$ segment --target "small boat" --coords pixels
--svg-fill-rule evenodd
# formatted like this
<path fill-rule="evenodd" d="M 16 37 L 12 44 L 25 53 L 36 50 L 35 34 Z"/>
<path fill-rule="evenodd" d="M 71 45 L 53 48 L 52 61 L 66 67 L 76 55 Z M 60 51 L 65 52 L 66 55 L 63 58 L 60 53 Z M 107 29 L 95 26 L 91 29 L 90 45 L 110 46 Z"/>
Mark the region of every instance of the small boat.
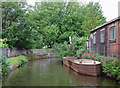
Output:
<path fill-rule="evenodd" d="M 83 74 L 93 76 L 97 76 L 101 74 L 101 62 L 88 59 L 79 59 L 76 57 L 63 57 L 63 64 L 77 72 L 81 74 Z"/>
<path fill-rule="evenodd" d="M 71 62 L 72 64 L 73 60 L 78 60 L 78 58 L 73 56 L 71 57 L 63 57 L 63 64 L 64 64 L 69 67 L 71 67 Z"/>

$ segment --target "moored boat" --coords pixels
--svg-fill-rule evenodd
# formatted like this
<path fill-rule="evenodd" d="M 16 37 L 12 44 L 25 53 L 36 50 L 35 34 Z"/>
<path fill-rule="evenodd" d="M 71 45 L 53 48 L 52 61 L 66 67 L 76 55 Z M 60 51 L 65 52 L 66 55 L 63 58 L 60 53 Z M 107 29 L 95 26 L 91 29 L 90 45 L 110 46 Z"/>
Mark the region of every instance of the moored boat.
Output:
<path fill-rule="evenodd" d="M 63 64 L 64 64 L 68 67 L 79 73 L 93 76 L 97 76 L 101 74 L 101 62 L 96 61 L 88 59 L 79 59 L 76 57 L 63 57 Z"/>
<path fill-rule="evenodd" d="M 74 60 L 78 60 L 78 57 L 71 56 L 73 57 L 63 57 L 63 64 L 64 64 L 69 67 L 71 66 L 71 62 Z"/>

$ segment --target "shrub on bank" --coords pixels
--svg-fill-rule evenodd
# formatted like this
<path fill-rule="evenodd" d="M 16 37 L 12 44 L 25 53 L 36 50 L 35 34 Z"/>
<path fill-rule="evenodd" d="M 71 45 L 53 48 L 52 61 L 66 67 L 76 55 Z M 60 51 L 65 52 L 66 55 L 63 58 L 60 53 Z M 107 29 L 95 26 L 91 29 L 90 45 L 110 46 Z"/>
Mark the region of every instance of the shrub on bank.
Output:
<path fill-rule="evenodd" d="M 117 78 L 115 79 L 120 80 L 120 65 L 118 59 L 119 58 L 108 57 L 104 57 L 104 55 L 101 59 L 101 63 L 102 67 L 104 73 L 109 76 L 112 77 Z"/>
<path fill-rule="evenodd" d="M 57 44 L 55 43 L 53 47 L 53 51 L 55 54 L 59 54 L 61 58 L 66 56 L 70 56 L 71 54 L 70 49 L 68 48 L 70 48 L 67 42 L 64 42 L 64 44 L 60 43 L 61 44 Z"/>
<path fill-rule="evenodd" d="M 6 57 L 4 57 L 2 56 L 0 60 L 0 65 L 1 63 L 0 68 L 1 72 L 0 70 L 0 76 L 4 76 L 8 74 L 9 71 L 8 68 L 9 65 L 6 63 Z"/>
<path fill-rule="evenodd" d="M 101 62 L 102 70 L 102 72 L 106 74 L 107 76 L 117 78 L 115 79 L 120 80 L 120 61 L 119 63 L 118 58 L 110 57 L 101 56 L 100 54 L 91 52 L 92 53 L 87 52 L 85 53 L 83 53 L 82 58 L 90 59 L 94 60 L 99 61 Z"/>
<path fill-rule="evenodd" d="M 9 70 L 9 67 L 12 66 L 18 67 L 19 66 L 27 62 L 27 60 L 26 56 L 22 55 L 16 57 L 12 57 L 6 60 L 6 57 L 2 57 L 1 62 L 0 60 L 0 64 L 2 64 L 0 68 L 0 71 L 1 69 L 0 75 L 4 76 L 8 74 Z"/>
<path fill-rule="evenodd" d="M 71 42 L 73 43 L 69 44 L 69 43 L 65 41 L 62 45 L 62 43 L 57 44 L 56 42 L 53 46 L 53 52 L 60 55 L 61 59 L 62 57 L 71 56 L 76 56 L 80 58 L 84 51 L 85 53 L 86 49 L 86 43 L 85 43 L 87 39 L 88 38 L 84 37 L 80 38 L 76 36 L 72 36 Z"/>
<path fill-rule="evenodd" d="M 81 56 L 84 60 L 84 58 L 87 59 L 91 59 L 96 61 L 100 61 L 101 59 L 101 55 L 99 53 L 89 52 L 84 52 L 82 56 Z"/>
<path fill-rule="evenodd" d="M 86 48 L 86 42 L 85 44 L 86 39 L 84 38 L 79 39 L 77 36 L 73 36 L 72 40 L 72 44 L 69 46 L 67 42 L 64 42 L 64 44 L 55 44 L 53 48 L 54 48 L 54 52 L 55 52 L 61 56 L 62 59 L 62 57 L 71 56 L 77 56 L 79 58 L 91 59 L 96 61 L 100 61 L 102 66 L 102 72 L 109 76 L 116 78 L 118 80 L 120 80 L 120 61 L 119 63 L 118 58 L 108 57 L 102 56 L 98 53 L 92 52 L 88 52 L 88 50 Z"/>
<path fill-rule="evenodd" d="M 7 60 L 6 61 L 9 66 L 12 65 L 20 66 L 21 65 L 27 62 L 27 60 L 26 56 L 22 55 L 16 57 L 12 57 Z"/>

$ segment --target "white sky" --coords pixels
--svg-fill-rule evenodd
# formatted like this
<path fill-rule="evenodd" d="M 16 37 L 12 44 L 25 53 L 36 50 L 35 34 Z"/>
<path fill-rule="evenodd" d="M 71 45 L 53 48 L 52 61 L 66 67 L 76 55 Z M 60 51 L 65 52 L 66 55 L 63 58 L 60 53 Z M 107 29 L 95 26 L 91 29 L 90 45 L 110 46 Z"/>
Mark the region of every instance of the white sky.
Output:
<path fill-rule="evenodd" d="M 83 3 L 87 3 L 91 1 L 94 2 L 99 2 L 100 3 L 102 7 L 103 15 L 105 16 L 107 21 L 109 21 L 117 17 L 118 17 L 118 3 L 120 0 L 77 0 L 83 2 Z M 33 5 L 36 3 L 34 2 L 38 0 L 27 0 L 29 2 L 27 3 Z M 70 0 L 66 0 L 68 1 Z M 57 1 L 58 0 L 56 0 L 56 1 Z"/>

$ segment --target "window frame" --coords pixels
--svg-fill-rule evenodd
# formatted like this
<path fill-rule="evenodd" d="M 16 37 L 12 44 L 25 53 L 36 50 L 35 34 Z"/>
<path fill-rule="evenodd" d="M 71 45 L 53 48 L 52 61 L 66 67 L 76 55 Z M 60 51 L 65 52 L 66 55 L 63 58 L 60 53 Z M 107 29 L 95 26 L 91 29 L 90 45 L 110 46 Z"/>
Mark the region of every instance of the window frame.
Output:
<path fill-rule="evenodd" d="M 93 44 L 96 44 L 96 33 L 94 33 L 93 36 Z"/>
<path fill-rule="evenodd" d="M 101 30 L 100 33 L 100 42 L 103 43 L 105 42 L 105 30 Z M 103 42 L 102 40 L 103 37 Z M 103 36 L 102 34 L 103 32 Z"/>
<path fill-rule="evenodd" d="M 116 42 L 116 26 L 114 25 L 115 26 L 111 26 L 109 29 L 109 41 L 112 42 Z M 112 33 L 112 34 L 111 35 L 111 33 Z"/>

